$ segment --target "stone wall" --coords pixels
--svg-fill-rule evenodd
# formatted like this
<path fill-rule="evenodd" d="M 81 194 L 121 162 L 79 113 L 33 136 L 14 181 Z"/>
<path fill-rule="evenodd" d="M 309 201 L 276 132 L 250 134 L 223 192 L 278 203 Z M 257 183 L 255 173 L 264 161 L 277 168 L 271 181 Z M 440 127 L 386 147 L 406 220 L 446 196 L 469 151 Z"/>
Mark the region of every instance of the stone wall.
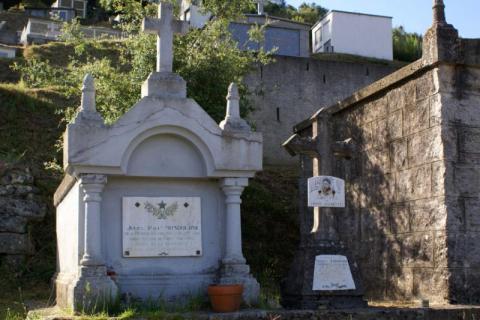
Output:
<path fill-rule="evenodd" d="M 0 160 L 0 265 L 5 264 L 11 266 L 20 266 L 26 256 L 30 255 L 34 251 L 30 239 L 28 227 L 29 222 L 42 220 L 46 212 L 46 206 L 37 197 L 38 190 L 34 185 L 34 180 L 28 168 L 8 168 Z"/>
<path fill-rule="evenodd" d="M 321 159 L 333 162 L 333 174 L 346 180 L 346 209 L 336 209 L 332 225 L 359 265 L 368 299 L 412 300 L 427 299 L 434 303 L 480 303 L 480 61 L 480 40 L 462 40 L 451 25 L 441 24 L 431 28 L 424 37 L 424 56 L 419 60 L 359 91 L 349 98 L 327 108 L 296 126 L 295 131 L 303 136 L 312 134 L 312 123 L 328 117 L 329 134 L 332 142 L 353 138 L 356 150 L 351 159 L 340 159 L 331 154 L 331 159 Z M 303 207 L 301 215 L 311 220 L 311 211 Z M 331 221 L 321 220 L 325 224 Z"/>
<path fill-rule="evenodd" d="M 370 298 L 401 300 L 424 297 L 436 302 L 443 302 L 448 297 L 447 274 L 447 256 L 445 251 L 447 218 L 443 185 L 444 153 L 442 141 L 442 128 L 434 112 L 437 106 L 438 94 L 434 84 L 434 71 L 429 70 L 348 109 L 333 115 L 332 128 L 335 141 L 354 137 L 359 151 L 352 161 L 337 160 L 334 174 L 347 180 L 347 209 L 339 211 L 338 219 L 340 236 L 347 243 L 359 262 L 366 289 Z"/>
<path fill-rule="evenodd" d="M 447 256 L 449 268 L 456 268 L 452 276 L 456 277 L 451 283 L 452 299 L 456 301 L 475 303 L 480 303 L 480 138 L 480 64 L 475 66 L 469 65 L 443 65 L 439 67 L 440 101 L 442 108 L 436 111 L 442 125 L 445 135 L 449 142 L 447 156 L 443 170 L 445 192 L 448 196 L 445 204 L 448 212 L 447 243 L 448 249 Z M 475 43 L 473 52 L 480 60 L 480 40 Z"/>
<path fill-rule="evenodd" d="M 281 148 L 281 144 L 288 138 L 294 125 L 309 116 L 320 107 L 330 105 L 347 97 L 357 90 L 395 71 L 400 66 L 397 64 L 359 58 L 355 59 L 336 55 L 324 55 L 322 59 L 314 57 L 306 58 L 275 56 L 275 62 L 258 68 L 247 77 L 245 81 L 252 93 L 251 97 L 254 110 L 249 116 L 249 120 L 257 130 L 263 134 L 264 140 L 264 162 L 268 165 L 294 165 L 298 162 L 291 157 Z"/>

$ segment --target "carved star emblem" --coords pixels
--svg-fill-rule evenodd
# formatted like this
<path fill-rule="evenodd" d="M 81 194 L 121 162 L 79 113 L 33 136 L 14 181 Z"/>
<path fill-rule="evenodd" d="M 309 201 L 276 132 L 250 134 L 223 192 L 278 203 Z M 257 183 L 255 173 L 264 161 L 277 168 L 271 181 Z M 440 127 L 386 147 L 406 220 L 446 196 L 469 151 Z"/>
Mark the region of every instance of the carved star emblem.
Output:
<path fill-rule="evenodd" d="M 163 201 L 160 203 L 159 204 L 160 209 L 165 209 L 167 204 Z"/>

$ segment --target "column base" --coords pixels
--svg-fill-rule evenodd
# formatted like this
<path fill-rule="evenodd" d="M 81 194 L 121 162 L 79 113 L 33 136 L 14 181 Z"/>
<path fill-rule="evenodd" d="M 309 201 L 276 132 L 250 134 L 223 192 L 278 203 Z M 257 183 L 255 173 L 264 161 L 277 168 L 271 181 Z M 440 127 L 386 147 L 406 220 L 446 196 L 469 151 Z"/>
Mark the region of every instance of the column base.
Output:
<path fill-rule="evenodd" d="M 69 309 L 78 312 L 92 313 L 100 311 L 106 311 L 116 301 L 118 294 L 118 286 L 106 274 L 106 266 L 82 266 L 77 277 L 58 276 L 55 280 L 57 291 L 57 303 L 60 307 Z"/>
<path fill-rule="evenodd" d="M 249 305 L 253 305 L 258 303 L 260 291 L 260 286 L 256 279 L 250 274 L 250 267 L 246 264 L 228 264 L 224 263 L 221 268 L 220 273 L 220 284 L 242 284 L 244 287 L 243 298 L 245 303 Z"/>

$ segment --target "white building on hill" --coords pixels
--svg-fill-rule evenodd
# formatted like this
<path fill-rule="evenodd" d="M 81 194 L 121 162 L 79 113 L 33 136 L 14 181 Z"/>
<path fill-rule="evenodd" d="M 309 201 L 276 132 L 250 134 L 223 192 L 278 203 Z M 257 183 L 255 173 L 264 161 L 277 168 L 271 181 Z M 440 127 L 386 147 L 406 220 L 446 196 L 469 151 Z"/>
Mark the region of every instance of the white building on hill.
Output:
<path fill-rule="evenodd" d="M 82 18 L 85 19 L 87 14 L 87 0 L 57 0 L 56 2 L 52 4 L 51 8 L 61 8 L 74 9 L 76 13 L 76 17 Z M 66 19 L 61 19 L 64 20 Z"/>
<path fill-rule="evenodd" d="M 392 17 L 332 10 L 328 13 L 318 22 L 312 27 L 312 47 L 313 53 L 343 53 L 388 60 L 393 60 L 392 23 Z"/>

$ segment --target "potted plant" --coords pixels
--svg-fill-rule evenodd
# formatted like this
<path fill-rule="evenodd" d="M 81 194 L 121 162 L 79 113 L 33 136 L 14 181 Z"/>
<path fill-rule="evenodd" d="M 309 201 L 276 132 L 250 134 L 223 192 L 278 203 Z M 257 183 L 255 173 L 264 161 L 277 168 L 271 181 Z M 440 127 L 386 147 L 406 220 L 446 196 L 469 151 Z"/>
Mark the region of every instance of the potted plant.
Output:
<path fill-rule="evenodd" d="M 208 286 L 208 293 L 212 307 L 215 312 L 234 312 L 239 310 L 242 300 L 243 289 L 244 289 L 242 284 L 217 284 Z"/>

